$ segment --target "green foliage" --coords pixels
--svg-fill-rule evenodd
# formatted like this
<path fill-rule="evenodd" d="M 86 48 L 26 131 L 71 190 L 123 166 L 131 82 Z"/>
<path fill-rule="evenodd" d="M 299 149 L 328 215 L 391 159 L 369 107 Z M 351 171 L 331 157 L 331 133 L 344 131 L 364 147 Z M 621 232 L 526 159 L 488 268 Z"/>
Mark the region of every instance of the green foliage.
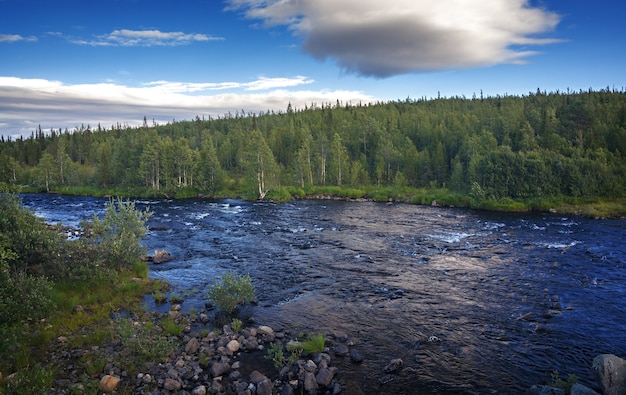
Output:
<path fill-rule="evenodd" d="M 53 308 L 53 303 L 49 295 L 52 287 L 49 281 L 44 277 L 40 276 L 36 277 L 21 271 L 14 273 L 9 273 L 9 270 L 0 270 L 0 326 L 28 320 L 36 319 L 44 316 Z"/>
<path fill-rule="evenodd" d="M 92 234 L 92 239 L 97 243 L 95 247 L 98 256 L 102 257 L 102 264 L 117 270 L 124 268 L 131 268 L 136 264 L 139 257 L 145 254 L 145 248 L 141 245 L 141 241 L 147 230 L 146 223 L 152 214 L 147 208 L 144 212 L 136 210 L 134 202 L 124 201 L 120 198 L 116 199 L 111 199 L 108 203 L 103 219 L 94 216 L 90 227 Z"/>
<path fill-rule="evenodd" d="M 302 110 L 290 108 L 288 112 L 230 115 L 222 118 L 176 122 L 153 127 L 123 128 L 119 125 L 108 130 L 99 130 L 96 140 L 91 130 L 83 128 L 67 133 L 38 134 L 26 140 L 0 142 L 0 182 L 9 185 L 27 185 L 28 190 L 48 190 L 95 195 L 192 197 L 199 195 L 273 199 L 277 201 L 304 196 L 317 189 L 318 195 L 356 198 L 363 197 L 362 191 L 374 186 L 367 196 L 376 201 L 405 201 L 411 199 L 410 190 L 447 188 L 452 196 L 469 194 L 472 207 L 492 207 L 484 201 L 509 198 L 515 201 L 569 197 L 622 198 L 626 193 L 626 126 L 625 122 L 626 92 L 605 89 L 598 91 L 532 93 L 522 96 L 500 96 L 469 99 L 462 97 L 410 100 L 363 106 L 315 105 Z M 468 206 L 467 198 L 454 205 Z M 338 187 L 337 191 L 316 188 Z M 617 211 L 624 212 L 621 201 Z"/>
<path fill-rule="evenodd" d="M 324 349 L 326 339 L 324 335 L 320 333 L 309 336 L 306 340 L 304 340 L 301 344 L 302 349 L 306 352 L 310 354 L 314 354 L 321 353 Z"/>
<path fill-rule="evenodd" d="M 240 319 L 234 318 L 231 323 L 231 327 L 233 331 L 237 333 L 241 331 L 243 323 L 242 322 Z"/>
<path fill-rule="evenodd" d="M 578 382 L 578 377 L 574 374 L 569 374 L 566 380 L 563 380 L 557 370 L 553 370 L 551 374 L 551 381 L 550 386 L 556 388 L 563 390 L 564 394 L 570 394 L 572 386 Z"/>
<path fill-rule="evenodd" d="M 54 366 L 37 364 L 37 365 L 23 370 L 18 373 L 15 378 L 0 383 L 0 392 L 6 395 L 43 394 L 48 392 L 52 388 L 57 370 Z"/>
<path fill-rule="evenodd" d="M 295 345 L 288 346 L 287 349 L 280 343 L 275 342 L 269 344 L 266 354 L 264 358 L 272 361 L 277 371 L 280 371 L 283 367 L 288 366 L 292 366 L 298 359 L 302 353 L 302 349 L 299 345 L 293 346 Z"/>
<path fill-rule="evenodd" d="M 160 321 L 160 324 L 163 329 L 165 334 L 172 336 L 177 336 L 181 334 L 184 328 L 184 324 L 176 322 L 175 318 L 170 317 L 166 317 Z"/>
<path fill-rule="evenodd" d="M 255 291 L 249 275 L 238 275 L 229 270 L 221 279 L 221 281 L 216 281 L 214 285 L 208 289 L 208 299 L 220 310 L 231 313 L 236 309 L 239 304 L 244 304 L 255 299 Z"/>
<path fill-rule="evenodd" d="M 124 348 L 129 350 L 130 354 L 122 362 L 123 368 L 131 373 L 135 374 L 145 369 L 147 364 L 158 363 L 165 362 L 167 358 L 176 350 L 176 342 L 168 337 L 163 336 L 152 322 L 144 322 L 134 321 L 127 319 L 116 319 L 114 326 L 114 338 L 120 341 Z M 178 327 L 170 318 L 160 321 L 166 335 L 174 335 L 169 331 L 181 333 L 182 329 L 178 332 Z"/>

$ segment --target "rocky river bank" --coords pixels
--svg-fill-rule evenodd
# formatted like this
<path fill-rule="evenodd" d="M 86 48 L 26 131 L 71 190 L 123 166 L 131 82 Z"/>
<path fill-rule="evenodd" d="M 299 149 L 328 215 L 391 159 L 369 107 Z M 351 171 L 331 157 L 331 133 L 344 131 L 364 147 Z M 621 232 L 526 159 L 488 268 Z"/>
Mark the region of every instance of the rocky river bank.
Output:
<path fill-rule="evenodd" d="M 117 317 L 110 322 L 119 334 L 97 345 L 86 343 L 77 348 L 77 339 L 89 336 L 79 331 L 70 337 L 62 336 L 52 340 L 53 345 L 47 350 L 49 363 L 60 369 L 60 374 L 48 394 L 148 394 L 155 395 L 178 394 L 191 395 L 222 394 L 264 395 L 317 394 L 332 395 L 343 394 L 385 393 L 385 385 L 402 376 L 416 374 L 413 368 L 405 366 L 401 358 L 380 362 L 380 375 L 377 379 L 378 387 L 368 389 L 352 388 L 341 380 L 341 372 L 336 365 L 338 361 L 360 364 L 364 360 L 365 345 L 355 345 L 348 334 L 325 333 L 323 351 L 309 354 L 296 347 L 295 353 L 289 346 L 299 342 L 305 334 L 296 332 L 291 328 L 273 327 L 258 324 L 251 316 L 244 325 L 237 318 L 217 329 L 207 330 L 217 322 L 205 311 L 189 314 L 182 313 L 178 304 L 165 313 L 153 311 L 130 317 Z M 590 372 L 598 384 L 593 389 L 575 382 L 555 381 L 548 385 L 533 385 L 526 393 L 535 395 L 560 394 L 588 395 L 601 394 L 619 395 L 626 394 L 626 360 L 609 353 L 594 358 Z M 167 349 L 167 355 L 150 360 L 150 348 Z M 165 322 L 173 323 L 181 328 L 180 333 L 167 333 Z M 415 390 L 407 387 L 403 393 L 410 394 Z M 3 380 L 11 380 L 11 375 Z"/>

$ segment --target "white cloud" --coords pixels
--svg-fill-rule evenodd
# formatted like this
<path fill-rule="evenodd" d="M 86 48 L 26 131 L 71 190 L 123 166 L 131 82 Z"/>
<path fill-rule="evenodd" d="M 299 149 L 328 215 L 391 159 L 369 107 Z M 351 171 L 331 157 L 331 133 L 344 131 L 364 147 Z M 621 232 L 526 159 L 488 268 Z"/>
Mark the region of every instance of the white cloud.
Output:
<path fill-rule="evenodd" d="M 385 1 L 371 0 L 229 0 L 229 10 L 243 10 L 248 18 L 263 20 L 266 26 L 285 25 L 298 37 L 302 37 L 304 50 L 318 59 L 333 58 L 347 71 L 369 76 L 384 77 L 398 74 L 446 69 L 481 67 L 505 63 L 522 63 L 537 52 L 525 47 L 556 43 L 560 40 L 537 36 L 554 30 L 560 19 L 557 14 L 530 5 L 528 0 L 389 0 Z"/>
<path fill-rule="evenodd" d="M 0 43 L 3 42 L 13 42 L 24 41 L 31 42 L 38 41 L 38 38 L 35 36 L 31 36 L 25 37 L 20 35 L 14 34 L 0 34 Z"/>
<path fill-rule="evenodd" d="M 286 110 L 288 103 L 297 108 L 302 108 L 306 105 L 342 102 L 370 102 L 376 99 L 359 91 L 337 90 L 288 90 L 298 85 L 309 84 L 314 81 L 302 76 L 290 78 L 269 78 L 263 77 L 251 82 L 197 83 L 158 81 L 134 88 L 110 82 L 105 83 L 68 85 L 61 82 L 41 79 L 25 79 L 14 77 L 0 77 L 0 134 L 5 136 L 18 134 L 27 136 L 40 125 L 44 129 L 55 128 L 72 129 L 81 125 L 102 126 L 108 128 L 117 123 L 133 125 L 141 125 L 144 116 L 151 120 L 161 123 L 177 120 L 192 119 L 198 116 L 218 116 L 243 109 L 247 112 Z M 211 91 L 228 89 L 229 92 L 216 93 Z"/>
<path fill-rule="evenodd" d="M 83 45 L 102 46 L 172 46 L 187 45 L 193 42 L 219 41 L 224 39 L 220 37 L 216 37 L 204 34 L 176 32 L 162 32 L 158 30 L 140 30 L 118 29 L 108 34 L 99 36 L 94 40 L 73 39 L 72 42 Z"/>

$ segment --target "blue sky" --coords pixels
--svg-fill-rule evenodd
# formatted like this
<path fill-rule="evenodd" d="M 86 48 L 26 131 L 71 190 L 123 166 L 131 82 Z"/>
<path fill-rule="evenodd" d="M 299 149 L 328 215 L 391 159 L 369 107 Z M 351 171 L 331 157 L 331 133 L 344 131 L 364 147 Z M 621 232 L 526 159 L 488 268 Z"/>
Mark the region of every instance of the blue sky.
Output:
<path fill-rule="evenodd" d="M 536 0 L 206 0 L 0 0 L 0 135 L 8 136 L 28 135 L 40 125 L 43 130 L 103 125 L 106 129 L 117 123 L 139 125 L 145 117 L 158 123 L 234 113 L 285 110 L 289 102 L 296 108 L 327 103 L 352 103 L 417 98 L 484 95 L 525 94 L 538 90 L 557 91 L 613 88 L 621 90 L 626 86 L 626 34 L 622 24 L 626 9 L 624 1 Z"/>

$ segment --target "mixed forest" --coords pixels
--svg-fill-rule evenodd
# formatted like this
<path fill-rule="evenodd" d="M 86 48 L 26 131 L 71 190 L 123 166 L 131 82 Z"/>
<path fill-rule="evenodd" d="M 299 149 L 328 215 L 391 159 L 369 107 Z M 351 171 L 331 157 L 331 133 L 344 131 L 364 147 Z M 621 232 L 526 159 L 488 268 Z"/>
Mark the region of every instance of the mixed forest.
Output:
<path fill-rule="evenodd" d="M 626 194 L 626 92 L 607 89 L 598 91 L 538 92 L 520 96 L 458 97 L 430 99 L 410 99 L 374 104 L 313 104 L 297 110 L 288 105 L 285 111 L 252 113 L 234 112 L 215 118 L 171 122 L 159 125 L 145 118 L 141 127 L 81 125 L 73 130 L 32 131 L 31 137 L 0 141 L 0 182 L 39 191 L 78 191 L 137 196 L 154 195 L 174 197 L 202 196 L 284 199 L 294 196 L 307 196 L 322 192 L 376 199 L 410 199 L 411 190 L 444 190 L 447 196 L 457 196 L 455 203 L 479 207 L 487 202 L 523 202 L 570 198 L 623 198 Z"/>

